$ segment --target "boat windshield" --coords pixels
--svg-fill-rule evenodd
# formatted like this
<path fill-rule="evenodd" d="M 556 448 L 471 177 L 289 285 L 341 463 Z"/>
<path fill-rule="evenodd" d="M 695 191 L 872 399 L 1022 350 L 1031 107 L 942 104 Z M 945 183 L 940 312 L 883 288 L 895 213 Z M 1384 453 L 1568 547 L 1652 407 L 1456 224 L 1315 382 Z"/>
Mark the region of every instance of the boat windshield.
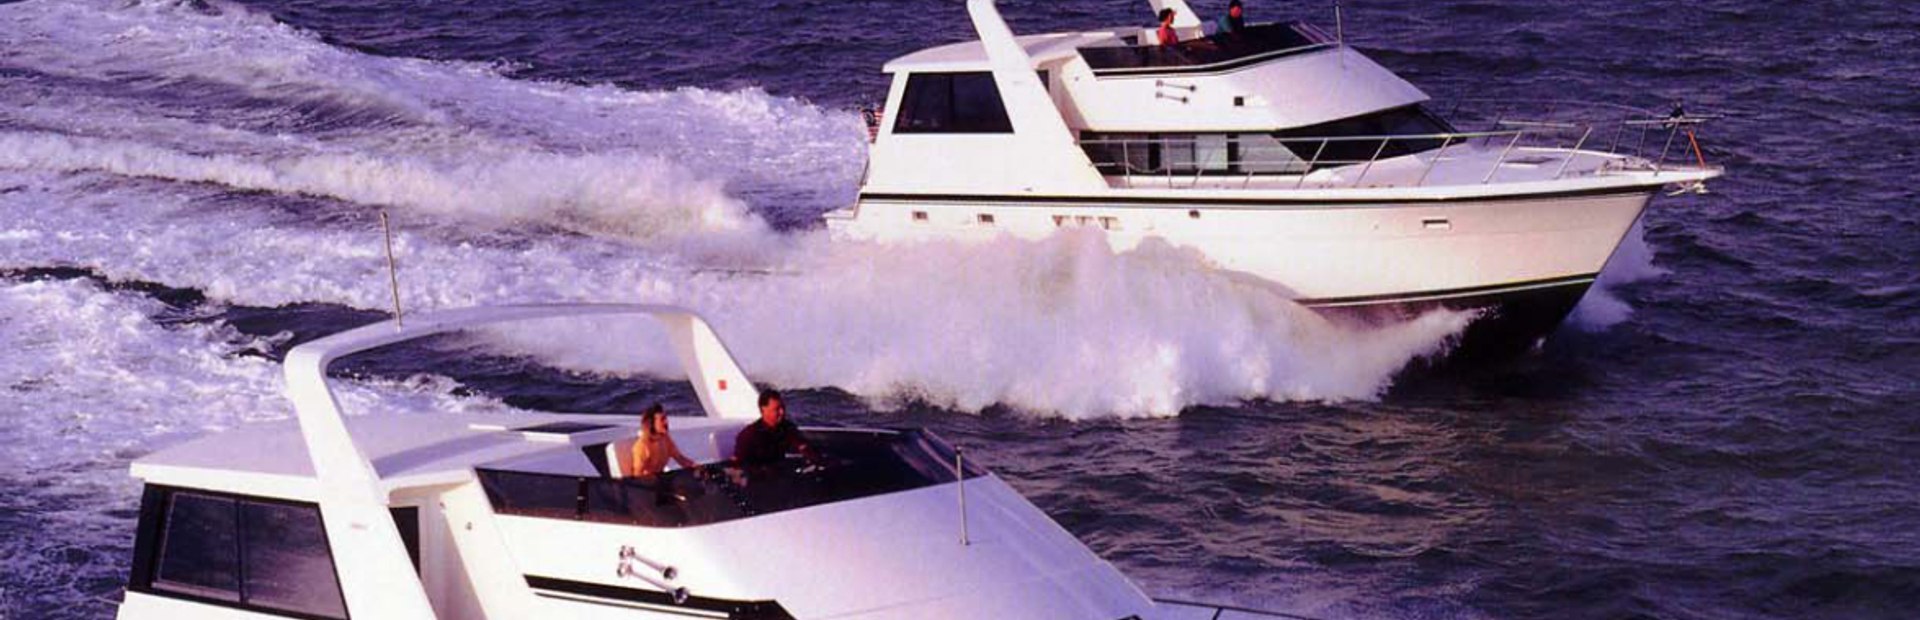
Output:
<path fill-rule="evenodd" d="M 1302 22 L 1251 25 L 1236 33 L 1222 33 L 1186 40 L 1173 45 L 1141 45 L 1135 37 L 1123 39 L 1124 45 L 1082 47 L 1077 50 L 1097 76 L 1118 75 L 1221 71 L 1299 52 L 1310 51 L 1332 43 L 1330 38 Z"/>
<path fill-rule="evenodd" d="M 774 465 L 744 469 L 711 465 L 694 470 L 671 470 L 651 480 L 619 479 L 485 469 L 475 471 L 496 513 L 660 527 L 696 526 L 915 489 L 955 481 L 954 454 L 949 446 L 929 432 L 825 429 L 808 429 L 804 433 L 824 464 L 812 467 L 796 456 Z M 969 478 L 984 475 L 984 471 L 968 463 L 963 474 Z"/>

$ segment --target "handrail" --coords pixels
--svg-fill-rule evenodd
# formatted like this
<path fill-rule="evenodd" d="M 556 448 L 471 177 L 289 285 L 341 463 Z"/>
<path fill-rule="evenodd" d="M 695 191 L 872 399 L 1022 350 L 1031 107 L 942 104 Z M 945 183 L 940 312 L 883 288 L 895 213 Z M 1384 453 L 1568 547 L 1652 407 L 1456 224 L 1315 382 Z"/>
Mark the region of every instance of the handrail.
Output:
<path fill-rule="evenodd" d="M 1511 162 L 1537 165 L 1541 152 L 1559 156 L 1551 180 L 1573 175 L 1605 175 L 1636 171 L 1662 172 L 1673 168 L 1711 170 L 1697 144 L 1696 129 L 1714 117 L 1678 114 L 1660 118 L 1626 106 L 1599 106 L 1629 114 L 1601 121 L 1567 120 L 1552 111 L 1542 116 L 1509 116 L 1501 110 L 1487 130 L 1393 135 L 1283 136 L 1259 131 L 1159 135 L 1149 132 L 1129 132 L 1121 135 L 1097 134 L 1075 140 L 1103 176 L 1123 176 L 1131 186 L 1134 176 L 1164 177 L 1170 189 L 1176 175 L 1190 187 L 1200 187 L 1202 178 L 1210 175 L 1236 178 L 1242 187 L 1252 186 L 1256 176 L 1286 177 L 1296 189 L 1305 189 L 1310 173 L 1325 169 L 1356 167 L 1355 174 L 1317 180 L 1323 187 L 1331 183 L 1359 187 L 1381 161 L 1410 156 L 1424 157 L 1414 173 L 1396 169 L 1388 184 L 1424 187 L 1431 177 L 1459 184 L 1493 184 L 1501 170 Z M 1486 163 L 1486 169 L 1474 168 L 1471 175 L 1461 175 L 1456 164 L 1448 168 L 1455 171 L 1435 176 L 1435 168 L 1448 153 L 1461 154 L 1447 159 Z M 1600 148 L 1596 131 L 1613 133 L 1611 144 Z M 1663 129 L 1665 134 L 1650 142 L 1647 135 Z M 1576 158 L 1590 163 L 1577 168 L 1571 165 Z"/>
<path fill-rule="evenodd" d="M 1273 138 L 1274 141 L 1283 143 L 1298 142 L 1343 141 L 1369 141 L 1387 139 L 1416 140 L 1441 140 L 1449 137 L 1456 138 L 1506 137 L 1521 132 L 1520 130 L 1505 131 L 1455 132 L 1450 133 L 1361 135 L 1357 136 L 1325 136 L 1303 137 Z M 1161 143 L 1169 141 L 1192 143 L 1198 139 L 1148 138 L 1129 138 L 1123 139 L 1103 138 L 1079 139 L 1080 144 L 1097 144 L 1130 142 L 1137 143 Z M 1245 135 L 1255 135 L 1261 132 L 1238 132 Z"/>
<path fill-rule="evenodd" d="M 1212 618 L 1218 618 L 1227 612 L 1232 612 L 1238 615 L 1246 615 L 1287 620 L 1320 620 L 1309 616 L 1251 608 L 1241 606 L 1207 603 L 1167 598 L 1153 598 L 1153 602 L 1159 605 L 1165 605 L 1195 608 L 1214 612 Z"/>

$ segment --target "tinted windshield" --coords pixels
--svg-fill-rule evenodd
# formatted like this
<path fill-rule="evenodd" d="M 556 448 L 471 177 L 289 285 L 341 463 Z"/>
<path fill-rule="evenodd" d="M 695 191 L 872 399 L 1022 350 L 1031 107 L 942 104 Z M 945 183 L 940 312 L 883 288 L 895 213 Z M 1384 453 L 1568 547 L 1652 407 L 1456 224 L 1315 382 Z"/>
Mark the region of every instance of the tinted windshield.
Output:
<path fill-rule="evenodd" d="M 1077 49 L 1094 73 L 1099 76 L 1222 71 L 1252 64 L 1295 53 L 1316 50 L 1330 41 L 1300 24 L 1277 24 L 1252 25 L 1237 33 L 1223 33 L 1185 40 L 1173 45 L 1138 45 L 1085 47 Z"/>
<path fill-rule="evenodd" d="M 1080 144 L 1096 166 L 1106 175 L 1200 174 L 1205 175 L 1284 174 L 1364 163 L 1375 158 L 1390 158 L 1442 148 L 1453 129 L 1449 124 L 1416 104 L 1299 128 L 1263 133 L 1161 133 L 1137 134 L 1081 132 Z"/>
<path fill-rule="evenodd" d="M 483 469 L 476 471 L 496 513 L 669 527 L 701 525 L 914 489 L 955 481 L 953 452 L 944 442 L 924 431 L 867 431 L 810 429 L 804 435 L 821 456 L 824 466 L 810 469 L 799 458 L 789 458 L 775 465 L 744 470 L 714 466 L 702 468 L 712 475 L 696 476 L 694 470 L 675 470 L 648 481 L 558 475 Z M 984 471 L 969 464 L 966 477 L 984 475 Z"/>
<path fill-rule="evenodd" d="M 1317 162 L 1315 167 L 1334 166 L 1364 162 L 1376 157 L 1389 158 L 1441 148 L 1445 138 L 1431 136 L 1453 132 L 1452 126 L 1416 104 L 1377 112 L 1320 124 L 1281 131 L 1272 134 L 1301 158 Z"/>

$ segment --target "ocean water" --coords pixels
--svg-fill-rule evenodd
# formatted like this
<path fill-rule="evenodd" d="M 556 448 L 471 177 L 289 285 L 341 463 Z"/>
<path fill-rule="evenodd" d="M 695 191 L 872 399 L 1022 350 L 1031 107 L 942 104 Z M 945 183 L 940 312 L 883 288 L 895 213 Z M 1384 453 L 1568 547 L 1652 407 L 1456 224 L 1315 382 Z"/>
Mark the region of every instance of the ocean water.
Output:
<path fill-rule="evenodd" d="M 785 390 L 803 422 L 928 426 L 966 448 L 1152 593 L 1333 618 L 1913 618 L 1920 610 L 1920 192 L 1911 188 L 1920 148 L 1920 6 L 1907 2 L 1640 2 L 1355 0 L 1343 3 L 1349 41 L 1444 101 L 1466 98 L 1591 100 L 1725 115 L 1702 133 L 1708 157 L 1732 171 L 1706 195 L 1660 199 L 1568 324 L 1533 356 L 1475 368 L 1424 368 L 1466 318 L 1442 313 L 1379 331 L 1343 328 L 1166 246 L 1116 254 L 1085 234 L 1028 242 L 883 248 L 827 241 L 816 218 L 851 201 L 866 157 L 857 106 L 883 97 L 885 59 L 971 35 L 962 3 L 921 1 L 534 2 L 35 0 L 0 4 L 0 417 L 0 618 L 107 618 L 126 574 L 138 488 L 125 469 L 138 456 L 234 425 L 286 417 L 276 360 L 292 343 L 383 318 L 388 303 L 378 212 L 394 217 L 405 305 L 415 310 L 510 301 L 661 301 L 706 312 L 753 375 Z M 348 394 L 356 408 L 489 410 L 503 407 L 628 412 L 655 398 L 685 405 L 685 389 L 647 374 L 660 360 L 629 361 L 642 333 L 539 338 L 508 331 L 458 347 L 408 347 L 369 361 Z M 1148 22 L 1144 3 L 1003 1 L 1017 33 Z M 1255 16 L 1333 22 L 1330 3 L 1252 3 Z"/>

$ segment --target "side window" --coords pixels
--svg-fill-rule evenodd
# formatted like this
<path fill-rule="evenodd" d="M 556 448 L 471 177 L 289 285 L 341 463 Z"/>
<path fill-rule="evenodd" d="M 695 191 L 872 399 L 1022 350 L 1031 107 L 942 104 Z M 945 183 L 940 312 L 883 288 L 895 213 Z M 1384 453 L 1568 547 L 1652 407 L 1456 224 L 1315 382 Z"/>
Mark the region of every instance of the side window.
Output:
<path fill-rule="evenodd" d="M 990 72 L 966 72 L 962 73 L 918 73 L 909 76 L 894 129 L 894 133 L 1012 133 L 1012 127 L 996 84 Z"/>
<path fill-rule="evenodd" d="M 131 588 L 141 591 L 255 609 L 290 612 L 323 618 L 346 618 L 346 612 L 319 511 L 315 505 L 150 487 L 142 511 L 142 521 Z"/>
<path fill-rule="evenodd" d="M 239 601 L 238 517 L 235 500 L 190 493 L 175 493 L 165 512 L 166 526 L 161 533 L 159 561 L 151 584 L 156 589 L 228 601 Z"/>
<path fill-rule="evenodd" d="M 330 552 L 316 507 L 269 503 L 241 502 L 244 530 L 245 602 L 252 605 L 330 617 L 345 617 L 345 611 Z"/>
<path fill-rule="evenodd" d="M 1104 175 L 1159 174 L 1269 174 L 1305 172 L 1305 162 L 1297 158 L 1277 138 L 1264 134 L 1234 134 L 1212 133 L 1186 134 L 1104 134 L 1090 131 L 1081 133 L 1080 142 L 1091 160 Z"/>

